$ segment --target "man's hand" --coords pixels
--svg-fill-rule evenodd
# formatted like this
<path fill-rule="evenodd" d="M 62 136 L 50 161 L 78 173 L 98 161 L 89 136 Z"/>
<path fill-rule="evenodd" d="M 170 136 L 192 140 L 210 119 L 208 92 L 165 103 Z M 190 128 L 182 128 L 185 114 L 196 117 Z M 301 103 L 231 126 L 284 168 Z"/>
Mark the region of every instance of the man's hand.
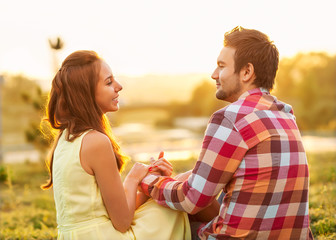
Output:
<path fill-rule="evenodd" d="M 189 170 L 189 171 L 182 173 L 179 174 L 174 177 L 176 180 L 180 181 L 184 181 L 188 180 L 188 179 L 192 172 L 192 170 Z"/>
<path fill-rule="evenodd" d="M 159 155 L 158 160 L 156 160 L 153 158 L 151 158 L 151 164 L 149 168 L 149 173 L 152 174 L 165 176 L 169 176 L 169 178 L 172 174 L 173 169 L 172 165 L 169 161 L 164 158 L 164 153 L 162 150 Z"/>

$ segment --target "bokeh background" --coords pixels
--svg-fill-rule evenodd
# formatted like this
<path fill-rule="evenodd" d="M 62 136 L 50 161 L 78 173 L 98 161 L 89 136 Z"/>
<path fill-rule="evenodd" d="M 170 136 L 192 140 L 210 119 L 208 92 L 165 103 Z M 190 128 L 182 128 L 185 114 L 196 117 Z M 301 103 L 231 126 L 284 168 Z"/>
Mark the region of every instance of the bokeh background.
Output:
<path fill-rule="evenodd" d="M 124 152 L 132 158 L 122 176 L 124 176 L 135 161 L 147 162 L 150 156 L 156 157 L 162 149 L 167 159 L 172 161 L 175 173 L 191 169 L 199 154 L 203 135 L 208 119 L 214 111 L 228 104 L 215 99 L 216 86 L 210 76 L 216 65 L 216 59 L 222 47 L 224 33 L 239 25 L 244 27 L 257 29 L 267 34 L 274 41 L 280 52 L 280 64 L 273 93 L 279 99 L 292 105 L 302 134 L 310 168 L 310 205 L 311 227 L 316 239 L 336 239 L 336 231 L 336 40 L 334 11 L 336 4 L 331 0 L 310 1 L 224 0 L 201 1 L 195 0 L 172 1 L 152 0 L 104 0 L 92 1 L 0 0 L 0 192 L 0 239 L 56 239 L 57 234 L 52 190 L 42 191 L 39 187 L 48 177 L 44 163 L 52 138 L 44 133 L 49 134 L 48 126 L 41 122 L 52 79 L 65 57 L 74 51 L 82 49 L 94 50 L 108 62 L 115 76 L 124 87 L 120 94 L 120 112 L 108 114 L 115 136 L 119 140 Z"/>

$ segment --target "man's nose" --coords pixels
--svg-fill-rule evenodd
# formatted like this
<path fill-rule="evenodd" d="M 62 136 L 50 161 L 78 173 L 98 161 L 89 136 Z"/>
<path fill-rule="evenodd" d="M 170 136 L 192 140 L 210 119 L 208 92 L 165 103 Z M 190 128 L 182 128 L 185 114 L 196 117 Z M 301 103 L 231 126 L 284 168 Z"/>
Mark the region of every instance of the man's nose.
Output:
<path fill-rule="evenodd" d="M 217 80 L 218 78 L 218 74 L 217 67 L 212 74 L 211 77 L 212 79 Z"/>

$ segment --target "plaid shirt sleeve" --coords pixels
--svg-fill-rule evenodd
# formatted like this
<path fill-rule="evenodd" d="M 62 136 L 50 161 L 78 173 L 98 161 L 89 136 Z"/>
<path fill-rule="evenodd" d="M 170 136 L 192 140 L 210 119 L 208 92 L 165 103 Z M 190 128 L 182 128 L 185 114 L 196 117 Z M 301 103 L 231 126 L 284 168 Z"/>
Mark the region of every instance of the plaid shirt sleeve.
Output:
<path fill-rule="evenodd" d="M 218 194 L 232 178 L 233 175 L 240 164 L 245 154 L 248 149 L 247 145 L 240 134 L 236 129 L 233 123 L 224 117 L 223 113 L 216 112 L 212 116 L 210 120 L 204 137 L 202 150 L 190 177 L 187 181 L 183 182 L 177 181 L 172 178 L 150 175 L 144 178 L 141 184 L 143 192 L 154 199 L 160 204 L 175 209 L 194 214 L 209 205 Z"/>

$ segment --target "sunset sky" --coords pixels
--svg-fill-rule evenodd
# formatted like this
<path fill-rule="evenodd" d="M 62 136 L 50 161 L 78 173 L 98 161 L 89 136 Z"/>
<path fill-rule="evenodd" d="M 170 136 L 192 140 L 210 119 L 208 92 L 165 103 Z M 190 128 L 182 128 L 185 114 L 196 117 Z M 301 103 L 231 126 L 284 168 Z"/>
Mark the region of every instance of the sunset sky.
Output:
<path fill-rule="evenodd" d="M 211 73 L 215 66 L 217 56 L 222 46 L 223 36 L 225 32 L 238 25 L 248 28 L 258 29 L 269 35 L 278 47 L 281 57 L 290 57 L 301 51 L 326 51 L 332 54 L 336 54 L 335 12 L 335 2 L 331 0 L 309 1 L 284 0 L 280 1 L 261 0 L 247 1 L 231 0 L 171 0 L 167 1 L 157 0 L 104 0 L 90 1 L 60 0 L 56 1 L 42 0 L 0 0 L 0 74 L 11 73 L 21 73 L 34 78 L 49 81 L 53 74 L 51 59 L 51 52 L 47 39 L 59 36 L 63 38 L 65 46 L 59 57 L 61 61 L 73 51 L 81 49 L 91 49 L 97 51 L 111 66 L 116 75 L 171 74 L 200 73 Z"/>

